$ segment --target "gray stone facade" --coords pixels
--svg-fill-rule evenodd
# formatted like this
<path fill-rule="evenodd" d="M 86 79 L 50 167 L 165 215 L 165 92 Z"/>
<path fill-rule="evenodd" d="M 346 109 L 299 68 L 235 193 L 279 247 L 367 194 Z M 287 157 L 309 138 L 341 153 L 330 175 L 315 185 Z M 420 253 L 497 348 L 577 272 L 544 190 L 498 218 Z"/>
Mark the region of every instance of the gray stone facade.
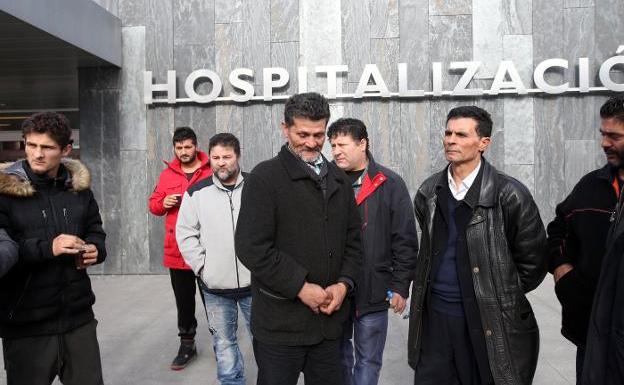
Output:
<path fill-rule="evenodd" d="M 224 95 L 229 94 L 228 73 L 237 67 L 253 68 L 256 94 L 262 94 L 262 67 L 285 67 L 292 76 L 289 85 L 274 94 L 292 94 L 298 92 L 297 66 L 348 64 L 349 74 L 338 78 L 338 93 L 355 91 L 364 64 L 376 63 L 391 90 L 398 90 L 396 63 L 409 62 L 409 88 L 431 90 L 431 62 L 443 62 L 443 89 L 452 89 L 460 76 L 446 71 L 449 62 L 479 60 L 484 64 L 470 87 L 489 88 L 500 60 L 513 60 L 523 81 L 530 86 L 534 66 L 546 58 L 564 58 L 574 62 L 580 57 L 589 57 L 592 87 L 600 64 L 614 54 L 624 35 L 624 1 L 612 0 L 246 0 L 94 0 L 122 20 L 123 61 L 122 70 L 84 69 L 80 71 L 81 154 L 94 173 L 95 190 L 108 233 L 109 260 L 95 271 L 113 274 L 162 272 L 163 219 L 149 215 L 146 202 L 163 167 L 162 160 L 172 158 L 170 139 L 175 126 L 191 125 L 198 133 L 201 148 L 215 132 L 232 132 L 242 140 L 243 168 L 248 171 L 257 163 L 274 155 L 283 143 L 279 128 L 284 101 L 237 103 L 158 105 L 143 105 L 143 70 L 153 71 L 154 83 L 164 83 L 167 70 L 177 70 L 179 95 L 183 95 L 184 78 L 193 70 L 204 68 L 216 71 L 224 81 Z M 426 176 L 445 166 L 441 141 L 447 110 L 459 104 L 476 104 L 491 112 L 495 123 L 493 143 L 486 156 L 497 167 L 523 181 L 534 194 L 545 223 L 552 219 L 555 207 L 584 173 L 601 165 L 605 160 L 599 147 L 598 110 L 609 93 L 587 95 L 455 98 L 334 100 L 332 104 L 333 117 L 350 116 L 365 120 L 371 136 L 371 147 L 376 159 L 404 176 L 412 195 Z M 326 79 L 316 77 L 309 71 L 308 89 L 326 93 Z M 549 73 L 552 83 L 576 82 L 573 68 L 565 73 Z"/>

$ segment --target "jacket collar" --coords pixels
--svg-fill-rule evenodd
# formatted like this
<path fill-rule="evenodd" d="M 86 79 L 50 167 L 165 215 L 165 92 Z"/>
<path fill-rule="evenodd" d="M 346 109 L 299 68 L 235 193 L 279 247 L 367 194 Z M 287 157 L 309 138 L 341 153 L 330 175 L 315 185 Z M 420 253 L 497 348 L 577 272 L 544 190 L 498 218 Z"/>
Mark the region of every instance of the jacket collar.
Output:
<path fill-rule="evenodd" d="M 496 185 L 498 172 L 495 167 L 490 164 L 483 156 L 481 162 L 481 169 L 475 181 L 466 195 L 465 201 L 473 208 L 476 206 L 490 207 L 494 207 L 497 190 Z M 447 175 L 447 171 L 450 164 L 448 164 L 442 172 L 440 172 L 436 182 L 435 191 L 437 191 L 446 184 L 448 184 Z M 478 198 L 476 195 L 475 188 L 479 188 L 479 193 Z"/>
<path fill-rule="evenodd" d="M 597 177 L 600 178 L 607 180 L 609 183 L 612 182 L 616 174 L 615 168 L 608 163 L 601 168 L 599 170 L 598 168 Z"/>
<path fill-rule="evenodd" d="M 307 167 L 301 159 L 297 157 L 288 149 L 287 144 L 282 146 L 278 156 L 280 160 L 291 180 L 298 180 L 307 179 L 314 180 L 310 174 L 304 167 Z M 321 152 L 321 155 L 327 167 L 327 197 L 330 197 L 338 188 L 338 184 L 343 184 L 346 177 L 341 177 L 335 165 L 327 160 Z"/>
<path fill-rule="evenodd" d="M 12 163 L 6 163 L 0 164 L 0 194 L 16 197 L 29 197 L 34 195 L 36 191 L 36 185 L 31 179 L 26 169 L 26 160 L 20 160 Z M 90 173 L 85 165 L 81 162 L 77 160 L 69 158 L 62 158 L 61 163 L 66 170 L 67 174 L 65 181 L 65 187 L 71 191 L 78 192 L 89 188 L 91 179 Z"/>
<path fill-rule="evenodd" d="M 185 175 L 184 171 L 182 169 L 180 161 L 175 157 L 170 161 L 163 161 L 166 165 L 174 171 L 180 174 Z M 197 151 L 197 157 L 200 161 L 200 168 L 204 168 L 209 167 L 209 157 L 205 152 L 201 151 Z"/>

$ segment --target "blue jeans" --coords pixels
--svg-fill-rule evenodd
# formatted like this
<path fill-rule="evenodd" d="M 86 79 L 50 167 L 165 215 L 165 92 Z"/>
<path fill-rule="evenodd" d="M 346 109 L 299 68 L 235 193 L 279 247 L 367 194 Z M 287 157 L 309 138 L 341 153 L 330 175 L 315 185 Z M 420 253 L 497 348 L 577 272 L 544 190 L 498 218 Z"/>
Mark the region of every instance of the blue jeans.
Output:
<path fill-rule="evenodd" d="M 385 310 L 367 314 L 357 318 L 352 315 L 345 326 L 341 348 L 342 352 L 342 360 L 344 381 L 345 385 L 376 385 L 379 379 L 388 326 L 388 311 Z"/>
<path fill-rule="evenodd" d="M 213 347 L 217 362 L 217 377 L 221 385 L 245 385 L 244 366 L 244 361 L 237 342 L 238 312 L 238 306 L 244 317 L 245 323 L 251 337 L 250 327 L 249 329 L 251 305 L 251 295 L 238 300 L 231 299 L 221 296 L 212 294 L 202 289 L 202 291 L 208 316 L 208 322 L 213 339 Z"/>

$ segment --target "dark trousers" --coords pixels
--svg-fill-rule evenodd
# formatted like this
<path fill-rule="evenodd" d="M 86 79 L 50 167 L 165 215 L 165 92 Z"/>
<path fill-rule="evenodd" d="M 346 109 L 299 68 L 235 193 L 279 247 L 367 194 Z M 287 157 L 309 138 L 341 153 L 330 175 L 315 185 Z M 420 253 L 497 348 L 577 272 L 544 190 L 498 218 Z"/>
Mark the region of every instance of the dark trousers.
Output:
<path fill-rule="evenodd" d="M 415 385 L 454 385 L 458 384 L 467 385 L 481 385 L 479 371 L 472 346 L 465 318 L 452 316 L 429 309 L 424 313 L 420 359 L 415 371 Z"/>
<path fill-rule="evenodd" d="M 254 338 L 253 343 L 254 354 L 258 369 L 257 385 L 293 385 L 297 384 L 300 373 L 303 372 L 305 385 L 343 385 L 340 348 L 340 340 L 325 340 L 318 344 L 307 346 L 289 346 L 264 344 Z"/>
<path fill-rule="evenodd" d="M 12 339 L 3 339 L 4 364 L 7 375 L 7 385 L 50 385 L 57 375 L 64 385 L 102 385 L 103 381 L 100 354 L 96 333 L 97 320 L 94 320 L 87 324 L 63 334 Z"/>
<path fill-rule="evenodd" d="M 176 303 L 177 311 L 179 336 L 183 339 L 193 339 L 196 333 L 197 323 L 195 316 L 195 299 L 197 283 L 195 273 L 191 270 L 169 269 L 171 281 Z"/>

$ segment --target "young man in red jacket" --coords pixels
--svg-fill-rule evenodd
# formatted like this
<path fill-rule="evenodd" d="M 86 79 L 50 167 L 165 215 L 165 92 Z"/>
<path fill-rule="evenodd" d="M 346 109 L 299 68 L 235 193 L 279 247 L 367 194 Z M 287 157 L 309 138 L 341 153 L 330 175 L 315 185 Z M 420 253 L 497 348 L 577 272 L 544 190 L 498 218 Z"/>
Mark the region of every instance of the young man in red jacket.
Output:
<path fill-rule="evenodd" d="M 181 255 L 176 241 L 175 228 L 179 209 L 182 197 L 187 188 L 194 183 L 212 175 L 208 157 L 204 152 L 197 150 L 197 140 L 196 135 L 190 127 L 180 127 L 175 130 L 173 137 L 173 143 L 175 158 L 170 162 L 164 162 L 168 166 L 160 174 L 159 181 L 149 199 L 149 208 L 152 214 L 160 216 L 166 215 L 165 225 L 166 229 L 164 244 L 164 266 L 169 268 L 171 282 L 175 297 L 178 317 L 178 326 L 181 342 L 179 350 L 171 365 L 171 370 L 181 370 L 197 355 L 194 340 L 196 332 L 197 322 L 195 315 L 196 277 Z"/>

